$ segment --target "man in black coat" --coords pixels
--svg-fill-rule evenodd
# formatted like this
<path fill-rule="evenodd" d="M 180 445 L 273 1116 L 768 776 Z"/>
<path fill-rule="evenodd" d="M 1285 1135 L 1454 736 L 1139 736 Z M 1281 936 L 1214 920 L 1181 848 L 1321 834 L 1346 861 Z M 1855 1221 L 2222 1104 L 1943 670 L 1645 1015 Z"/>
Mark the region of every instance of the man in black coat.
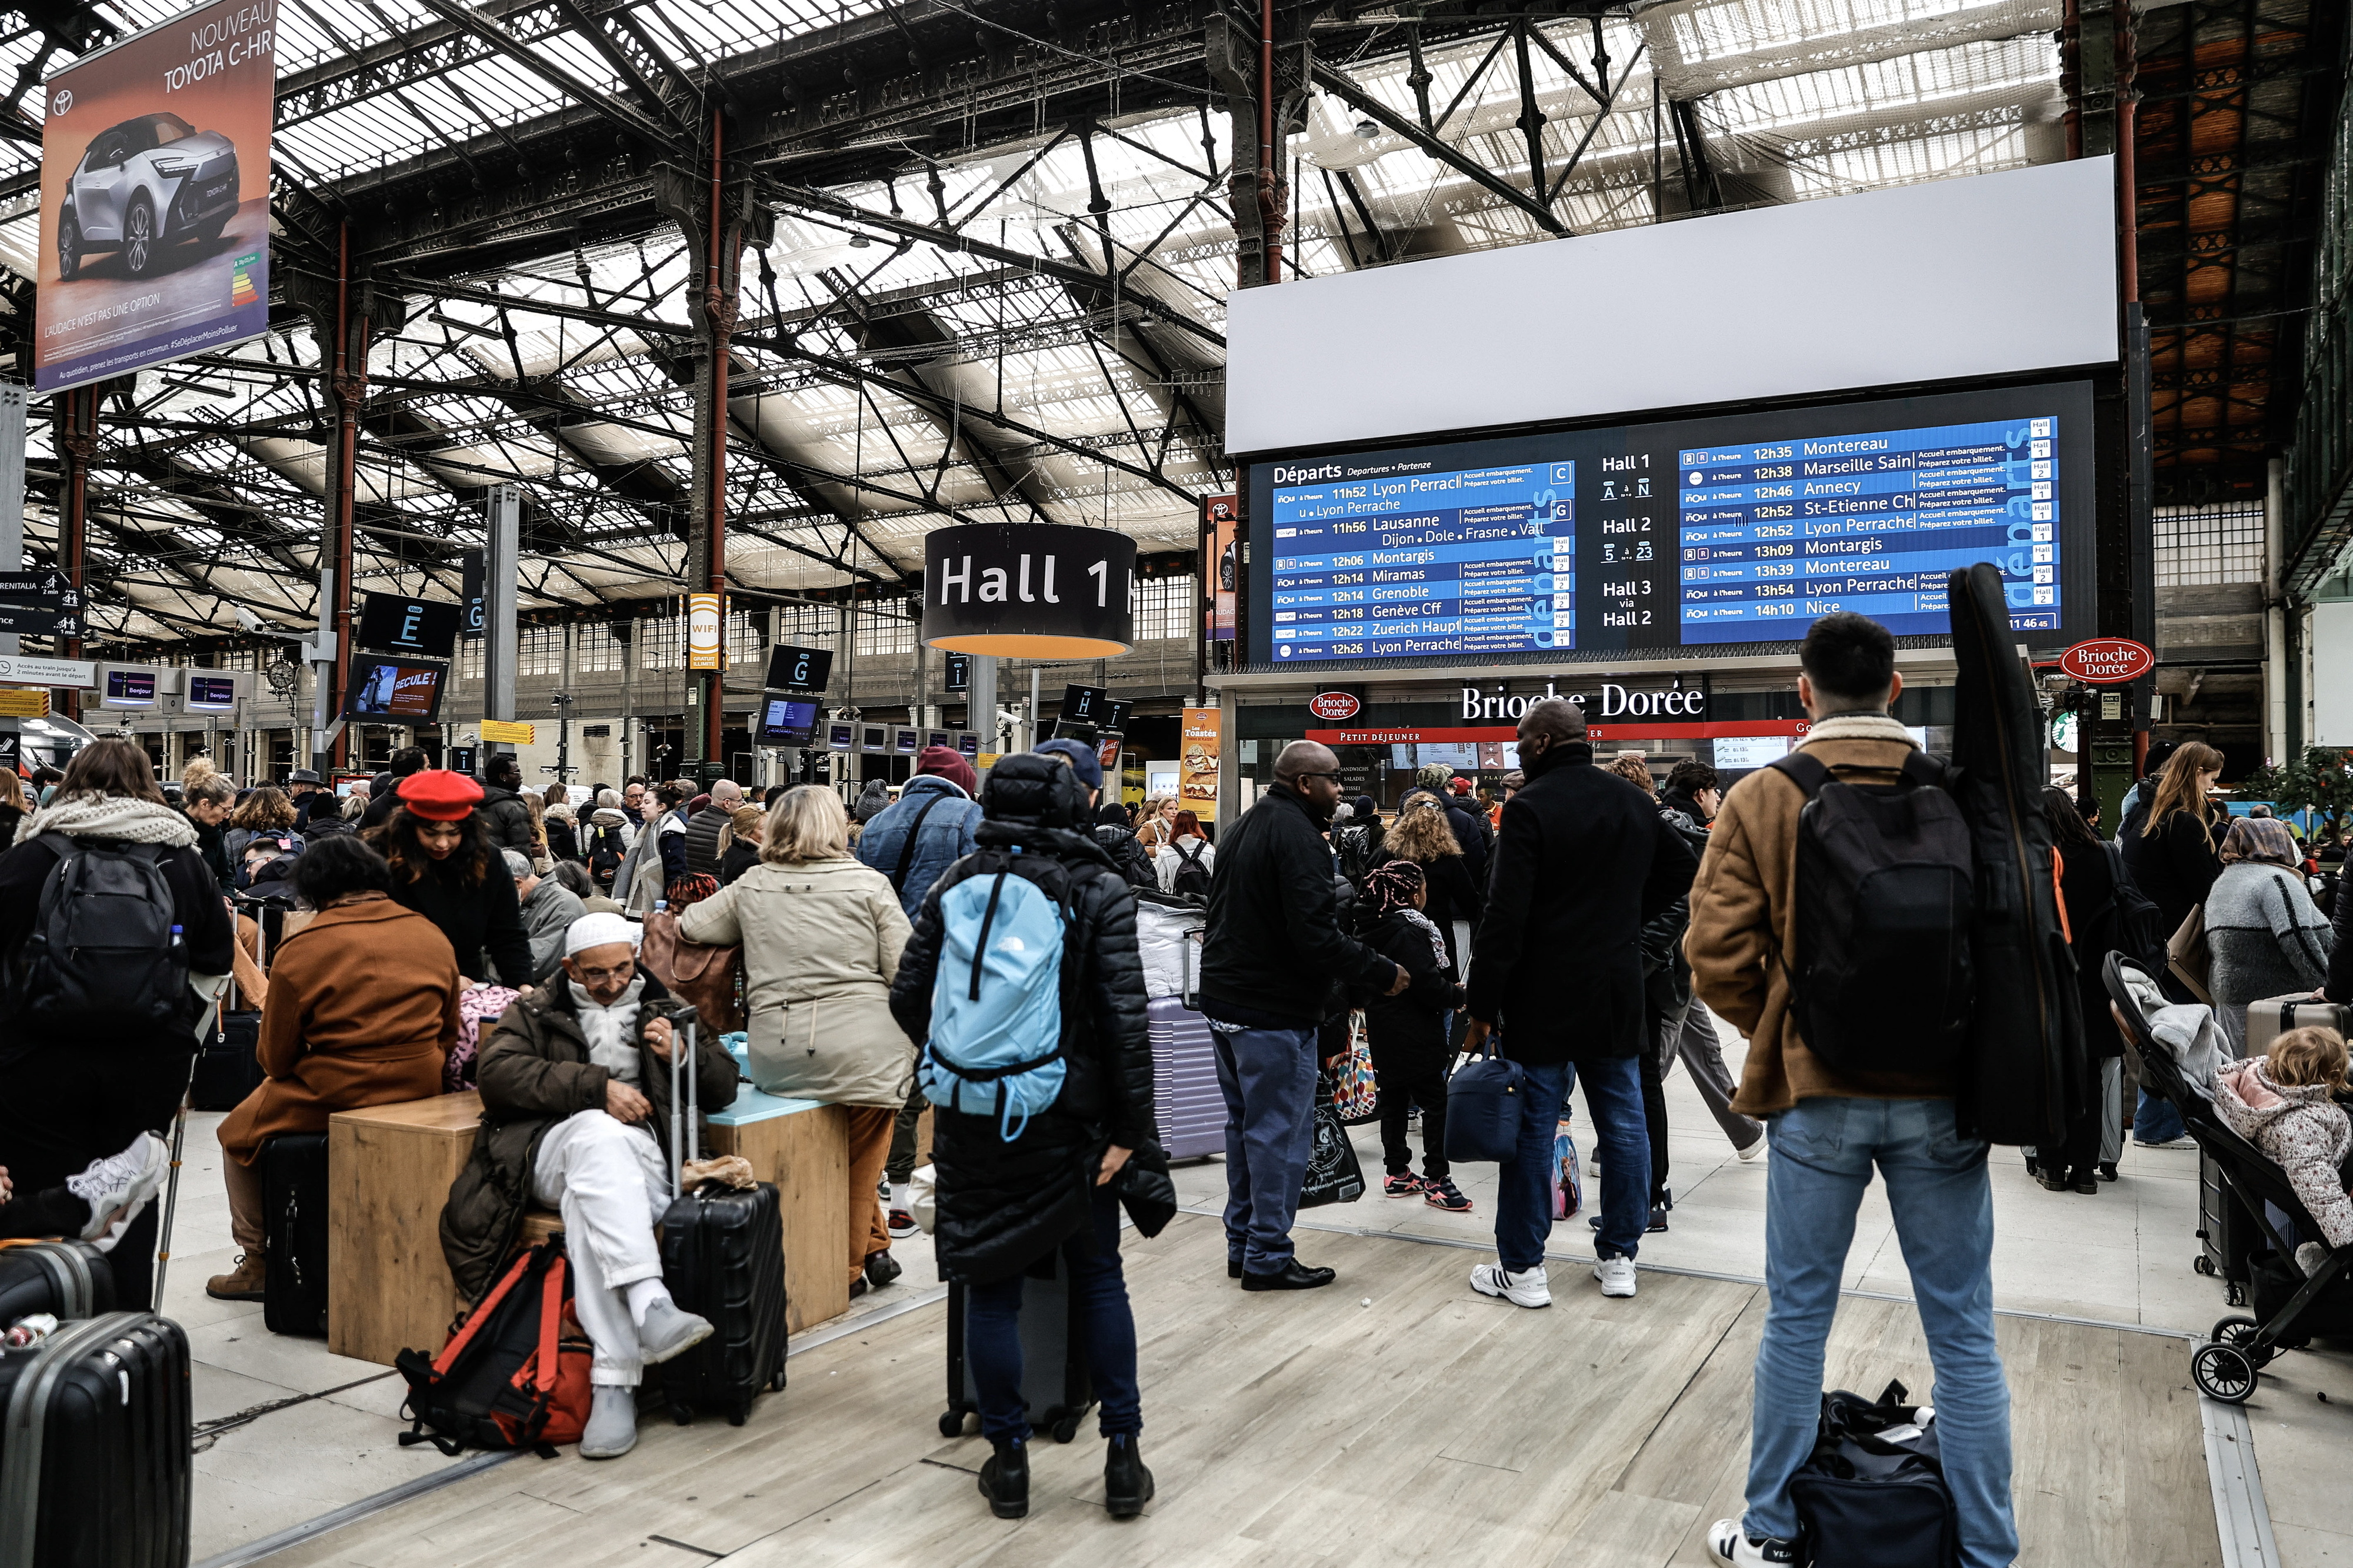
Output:
<path fill-rule="evenodd" d="M 1303 1267 L 1294 1257 L 1290 1233 L 1312 1147 L 1321 1021 L 1347 1004 L 1345 986 L 1394 996 L 1410 983 L 1406 972 L 1346 934 L 1338 924 L 1337 861 L 1324 836 L 1340 796 L 1340 775 L 1335 754 L 1319 744 L 1293 742 L 1277 757 L 1274 785 L 1222 836 L 1213 877 L 1201 973 L 1202 1010 L 1210 1021 L 1229 1121 L 1226 1132 L 1229 1199 L 1224 1215 L 1230 1274 L 1250 1290 L 1313 1289 L 1335 1279 L 1333 1268 Z"/>
<path fill-rule="evenodd" d="M 392 753 L 387 770 L 372 777 L 368 803 L 359 822 L 363 831 L 378 826 L 398 805 L 397 786 L 402 780 L 426 768 L 429 760 L 424 750 L 415 745 L 397 749 Z"/>
<path fill-rule="evenodd" d="M 494 848 L 512 848 L 530 856 L 534 847 L 531 813 L 519 795 L 523 782 L 519 762 L 511 752 L 491 756 L 484 765 L 482 784 L 485 795 L 480 810 Z"/>
<path fill-rule="evenodd" d="M 1515 1159 L 1500 1172 L 1496 1225 L 1499 1262 L 1473 1268 L 1472 1288 L 1529 1308 L 1550 1304 L 1543 1252 L 1551 1224 L 1550 1174 L 1558 1114 L 1581 1070 L 1603 1165 L 1602 1215 L 1595 1272 L 1607 1297 L 1635 1294 L 1633 1258 L 1649 1216 L 1650 1159 L 1638 1058 L 1646 1043 L 1641 927 L 1687 895 L 1699 858 L 1646 795 L 1594 765 L 1582 710 L 1563 699 L 1534 704 L 1517 726 L 1525 784 L 1504 805 L 1489 896 L 1467 984 L 1471 1016 L 1463 1049 L 1478 1049 L 1500 1022 L 1502 1053 L 1525 1071 L 1523 1120 Z"/>

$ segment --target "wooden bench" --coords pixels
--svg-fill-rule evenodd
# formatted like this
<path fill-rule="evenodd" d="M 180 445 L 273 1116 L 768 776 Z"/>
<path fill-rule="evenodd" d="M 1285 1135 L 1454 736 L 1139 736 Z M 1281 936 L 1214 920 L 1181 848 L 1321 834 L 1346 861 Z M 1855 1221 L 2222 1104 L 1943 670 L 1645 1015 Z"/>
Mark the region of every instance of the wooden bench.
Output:
<path fill-rule="evenodd" d="M 742 1085 L 730 1107 L 706 1116 L 712 1153 L 742 1155 L 752 1163 L 757 1178 L 777 1185 L 783 1215 L 788 1331 L 795 1334 L 845 1312 L 849 1305 L 849 1217 L 848 1112 L 843 1107 L 768 1095 Z"/>
<path fill-rule="evenodd" d="M 461 1304 L 439 1245 L 439 1218 L 451 1185 L 472 1153 L 482 1111 L 478 1092 L 468 1092 L 333 1114 L 329 1123 L 329 1350 L 387 1366 L 404 1348 L 438 1352 Z M 711 1153 L 743 1153 L 760 1178 L 779 1186 L 788 1289 L 788 1330 L 795 1333 L 847 1310 L 848 1193 L 847 1113 L 842 1108 L 767 1096 L 744 1087 L 731 1108 L 709 1118 Z M 555 1212 L 534 1208 L 526 1215 L 518 1245 L 532 1245 L 562 1229 Z"/>

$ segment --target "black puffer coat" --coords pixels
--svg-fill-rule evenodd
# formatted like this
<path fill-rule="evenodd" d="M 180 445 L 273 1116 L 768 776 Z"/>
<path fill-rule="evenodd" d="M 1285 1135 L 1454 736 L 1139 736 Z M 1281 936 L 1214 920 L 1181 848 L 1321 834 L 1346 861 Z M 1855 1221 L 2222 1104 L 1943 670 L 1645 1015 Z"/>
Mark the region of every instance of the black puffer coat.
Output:
<path fill-rule="evenodd" d="M 994 1117 L 964 1115 L 944 1103 L 935 1107 L 934 1158 L 937 1172 L 935 1252 L 943 1278 L 981 1284 L 1015 1276 L 1090 1220 L 1092 1179 L 1107 1144 L 1134 1150 L 1155 1143 L 1153 1068 L 1146 1027 L 1146 995 L 1136 935 L 1133 890 L 1095 842 L 1073 827 L 1083 809 L 1083 795 L 1061 763 L 1023 752 L 1004 758 L 992 769 L 981 800 L 986 817 L 974 833 L 979 848 L 951 866 L 923 900 L 892 990 L 891 1007 L 902 1030 L 919 1045 L 929 1037 L 934 983 L 942 942 L 941 894 L 966 878 L 1006 870 L 1055 890 L 1066 877 L 1075 920 L 1075 985 L 1085 1005 L 1077 1016 L 1064 1016 L 1065 1083 L 1055 1103 L 1008 1142 Z"/>

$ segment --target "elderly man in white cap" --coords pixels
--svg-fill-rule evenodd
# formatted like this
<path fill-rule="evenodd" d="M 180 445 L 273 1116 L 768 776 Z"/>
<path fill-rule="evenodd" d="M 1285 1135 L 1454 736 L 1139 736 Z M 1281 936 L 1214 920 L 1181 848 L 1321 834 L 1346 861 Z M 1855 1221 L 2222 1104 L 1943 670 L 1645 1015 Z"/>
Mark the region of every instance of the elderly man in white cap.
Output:
<path fill-rule="evenodd" d="M 579 1321 L 594 1347 L 592 1411 L 579 1450 L 587 1458 L 618 1458 L 636 1443 L 635 1390 L 643 1366 L 675 1357 L 712 1333 L 711 1322 L 675 1305 L 664 1286 L 652 1229 L 669 1202 L 670 1063 L 685 1038 L 674 1020 L 688 1010 L 636 963 L 638 927 L 617 914 L 596 913 L 575 921 L 565 935 L 562 972 L 548 984 L 509 1005 L 477 1064 L 484 1121 L 470 1161 L 455 1183 L 440 1225 L 443 1246 L 461 1296 L 476 1300 L 493 1283 L 530 1200 L 556 1208 L 563 1216 Z M 702 1109 L 723 1109 L 736 1095 L 737 1068 L 713 1030 L 702 1030 L 695 1070 Z"/>

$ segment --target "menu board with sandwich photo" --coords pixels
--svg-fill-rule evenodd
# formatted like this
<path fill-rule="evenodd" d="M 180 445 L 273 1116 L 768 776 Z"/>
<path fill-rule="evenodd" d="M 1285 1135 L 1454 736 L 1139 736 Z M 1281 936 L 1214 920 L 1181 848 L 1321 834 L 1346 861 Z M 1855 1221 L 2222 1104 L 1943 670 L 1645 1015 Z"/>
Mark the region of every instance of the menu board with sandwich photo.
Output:
<path fill-rule="evenodd" d="M 1184 805 L 1204 822 L 1217 821 L 1221 744 L 1221 710 L 1214 708 L 1187 708 L 1184 710 L 1178 763 L 1178 795 Z"/>

